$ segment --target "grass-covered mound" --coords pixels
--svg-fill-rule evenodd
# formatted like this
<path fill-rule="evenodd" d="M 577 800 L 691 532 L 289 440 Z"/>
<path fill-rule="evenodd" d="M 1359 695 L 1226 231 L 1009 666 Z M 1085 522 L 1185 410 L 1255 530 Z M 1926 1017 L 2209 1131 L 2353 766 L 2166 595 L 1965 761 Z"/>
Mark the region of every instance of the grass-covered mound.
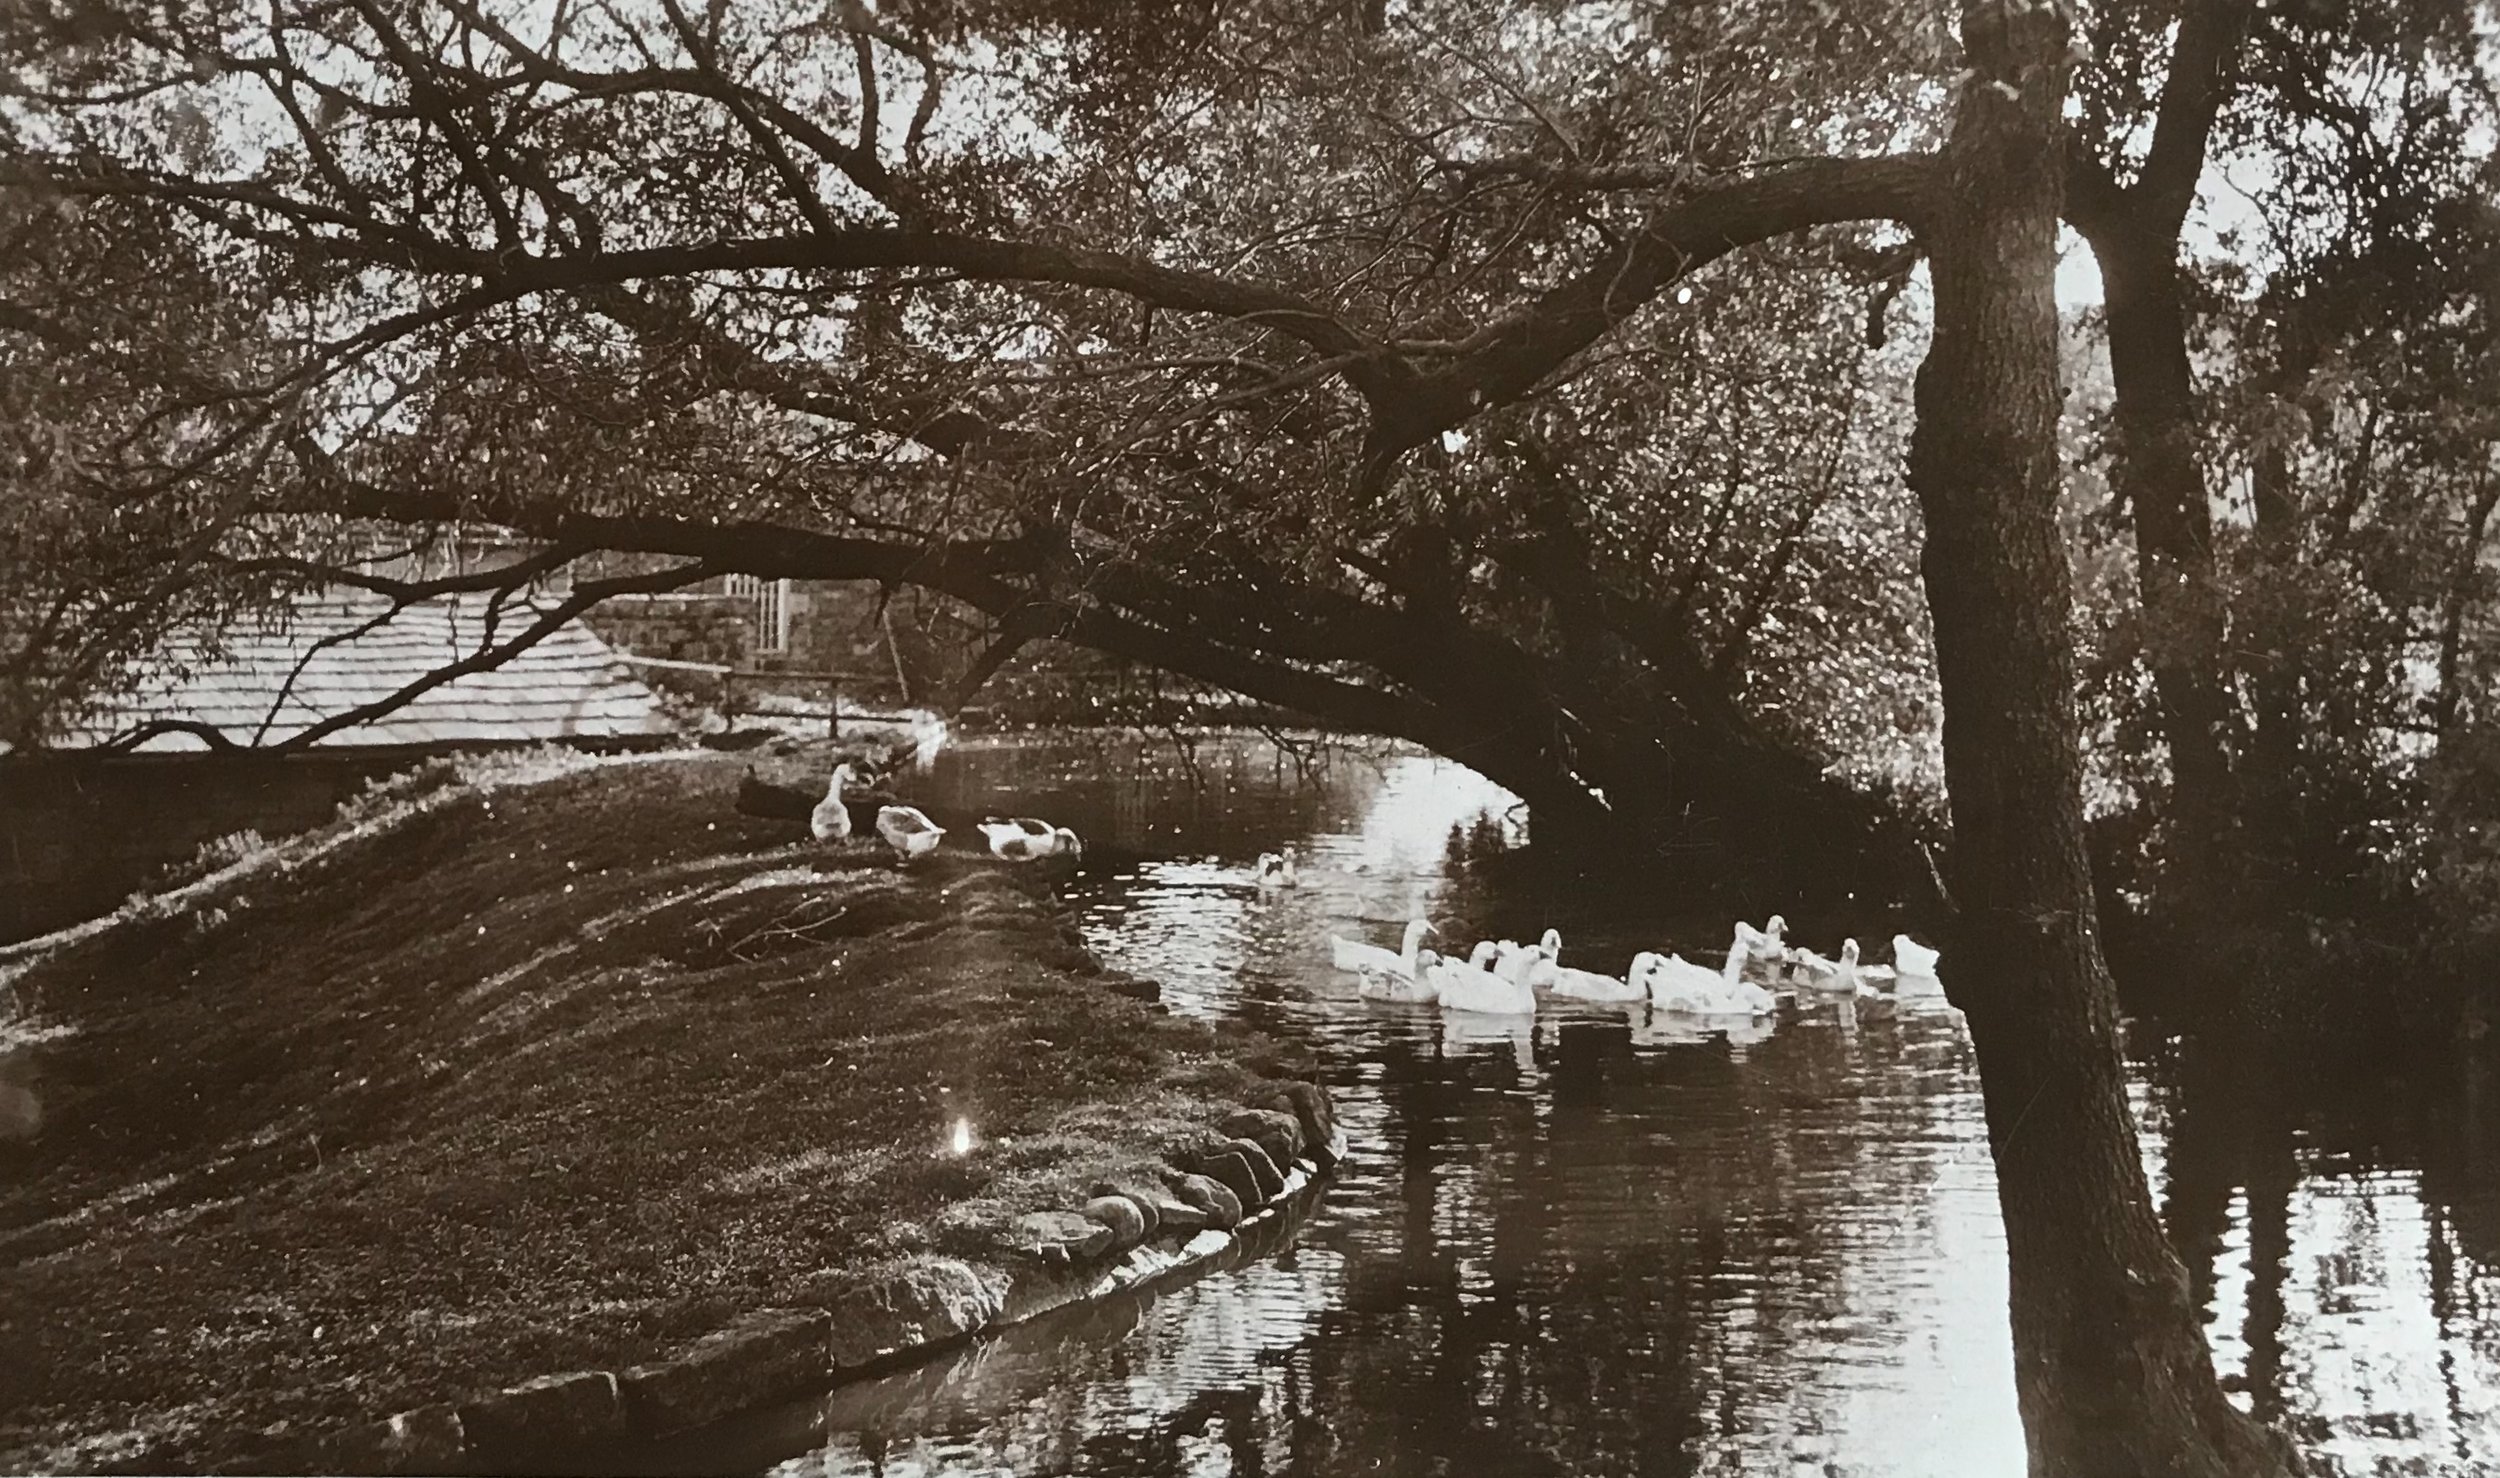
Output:
<path fill-rule="evenodd" d="M 1016 1214 L 1075 1205 L 1097 1179 L 1143 1176 L 1206 1141 L 1227 1111 L 1259 1098 L 1264 1049 L 1114 992 L 1028 878 L 961 861 L 899 875 L 873 841 L 844 852 L 795 841 L 792 824 L 733 811 L 742 761 L 704 757 L 603 765 L 519 784 L 440 770 L 320 836 L 193 886 L 178 909 L 141 905 L 21 970 L 14 1032 L 50 1035 L 16 1056 L 17 1131 L 0 1150 L 0 1470 L 207 1465 L 269 1450 L 275 1440 L 557 1371 L 646 1360 L 753 1307 L 819 1304 L 932 1257 L 994 1263 Z M 969 1155 L 952 1152 L 958 1118 L 976 1137 Z"/>

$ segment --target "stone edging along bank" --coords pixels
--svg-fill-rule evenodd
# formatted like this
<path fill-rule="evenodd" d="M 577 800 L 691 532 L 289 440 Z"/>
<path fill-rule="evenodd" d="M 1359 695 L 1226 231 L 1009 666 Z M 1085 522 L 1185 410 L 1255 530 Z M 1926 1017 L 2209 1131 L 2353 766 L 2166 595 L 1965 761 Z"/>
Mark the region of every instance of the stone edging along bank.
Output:
<path fill-rule="evenodd" d="M 1228 1117 L 1220 1128 L 1234 1137 L 1198 1157 L 1195 1172 L 1177 1177 L 1166 1192 L 1106 1189 L 1077 1212 L 1036 1212 L 1020 1220 L 1030 1251 L 1000 1283 L 959 1262 L 936 1262 L 850 1293 L 831 1306 L 756 1310 L 665 1358 L 619 1371 L 583 1370 L 540 1377 L 467 1401 L 430 1403 L 365 1424 L 292 1442 L 247 1464 L 250 1471 L 412 1474 L 579 1470 L 585 1454 L 614 1444 L 676 1436 L 805 1391 L 914 1364 L 979 1337 L 1077 1303 L 1132 1289 L 1206 1264 L 1234 1245 L 1240 1234 L 1279 1219 L 1311 1196 L 1345 1153 L 1346 1140 L 1324 1088 L 1288 1081 L 1278 1100 L 1292 1110 L 1249 1110 Z"/>

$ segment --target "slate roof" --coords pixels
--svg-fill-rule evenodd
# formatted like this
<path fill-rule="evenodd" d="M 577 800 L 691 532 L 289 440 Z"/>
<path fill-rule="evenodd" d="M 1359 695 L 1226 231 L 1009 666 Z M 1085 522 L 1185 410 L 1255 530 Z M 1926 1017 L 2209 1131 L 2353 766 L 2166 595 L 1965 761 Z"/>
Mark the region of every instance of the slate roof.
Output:
<path fill-rule="evenodd" d="M 274 618 L 228 631 L 222 656 L 206 658 L 200 637 L 176 641 L 146 666 L 133 688 L 53 743 L 60 748 L 91 748 L 150 719 L 187 719 L 215 726 L 240 746 L 276 744 L 323 718 L 382 698 L 432 670 L 476 652 L 483 640 L 486 598 L 479 594 L 414 604 L 374 631 L 349 639 L 346 635 L 389 609 L 386 598 L 363 592 L 337 592 L 300 601 Z M 657 739 L 672 732 L 652 691 L 630 674 L 607 643 L 574 620 L 495 670 L 471 673 L 430 690 L 390 715 L 325 736 L 314 748 L 451 747 L 552 741 Z M 517 636 L 544 612 L 515 599 L 499 615 L 495 641 Z M 207 749 L 204 739 L 180 733 L 154 736 L 138 748 L 146 752 Z M 342 638 L 313 652 L 319 641 Z"/>

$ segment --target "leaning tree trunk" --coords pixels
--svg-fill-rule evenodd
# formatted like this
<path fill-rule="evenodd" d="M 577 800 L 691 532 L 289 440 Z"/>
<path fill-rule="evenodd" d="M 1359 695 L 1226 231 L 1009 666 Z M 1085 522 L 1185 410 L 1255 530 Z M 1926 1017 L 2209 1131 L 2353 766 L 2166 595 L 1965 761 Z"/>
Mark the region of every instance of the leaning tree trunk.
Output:
<path fill-rule="evenodd" d="M 2035 1478 L 2285 1474 L 2294 1460 L 2222 1395 L 2183 1272 L 2154 1215 L 2125 1094 L 2114 991 L 2100 953 L 2083 838 L 2070 583 L 2058 518 L 2058 320 L 2053 296 L 2062 108 L 2071 17 L 2066 0 L 1977 0 L 1962 11 L 1970 66 L 1936 193 L 1923 220 L 1936 296 L 1934 340 L 1918 378 L 1909 472 L 1928 525 L 1923 556 L 1945 709 L 1944 754 L 1954 822 L 1953 884 L 1961 915 L 1945 977 L 1975 1041 L 2007 1235 L 2018 1397 Z"/>

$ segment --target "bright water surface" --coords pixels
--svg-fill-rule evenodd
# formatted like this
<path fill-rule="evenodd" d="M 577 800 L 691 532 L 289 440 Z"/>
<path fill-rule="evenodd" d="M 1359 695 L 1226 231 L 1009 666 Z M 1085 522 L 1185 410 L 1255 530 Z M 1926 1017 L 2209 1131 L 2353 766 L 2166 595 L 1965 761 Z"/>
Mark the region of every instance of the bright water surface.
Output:
<path fill-rule="evenodd" d="M 1292 1237 L 1193 1282 L 1046 1320 L 922 1369 L 842 1389 L 715 1434 L 704 1461 L 799 1474 L 1769 1474 L 1789 1478 L 2017 1478 L 2024 1464 L 2010 1371 L 2003 1245 L 1970 1046 L 1949 1011 L 1842 1022 L 1826 1011 L 1785 1020 L 1764 1040 L 1697 1039 L 1635 1009 L 1562 1005 L 1518 1028 L 1361 1001 L 1326 958 L 1332 930 L 1390 942 L 1409 914 L 1429 911 L 1460 949 L 1486 927 L 1527 934 L 1546 916 L 1566 930 L 1565 961 L 1619 972 L 1635 946 L 1724 951 L 1724 921 L 1625 920 L 1502 897 L 1453 860 L 1500 838 L 1509 797 L 1463 769 L 1427 757 L 1333 757 L 1307 775 L 1265 740 L 1212 737 L 1184 764 L 1170 743 L 1091 738 L 978 743 L 950 751 L 913 789 L 954 806 L 1042 814 L 1163 861 L 1116 857 L 1073 889 L 1094 944 L 1113 963 L 1162 979 L 1172 1010 L 1245 1022 L 1319 1048 L 1357 1153 Z M 2208 1299 L 2216 1355 L 2233 1387 L 2344 1474 L 2500 1473 L 2500 1118 L 2476 1081 L 2450 1069 L 2350 1107 L 2253 1106 L 2146 1033 L 2137 1102 L 2154 1183 Z M 1256 853 L 1290 841 L 1303 849 L 1303 887 L 1261 899 L 1245 869 Z"/>

